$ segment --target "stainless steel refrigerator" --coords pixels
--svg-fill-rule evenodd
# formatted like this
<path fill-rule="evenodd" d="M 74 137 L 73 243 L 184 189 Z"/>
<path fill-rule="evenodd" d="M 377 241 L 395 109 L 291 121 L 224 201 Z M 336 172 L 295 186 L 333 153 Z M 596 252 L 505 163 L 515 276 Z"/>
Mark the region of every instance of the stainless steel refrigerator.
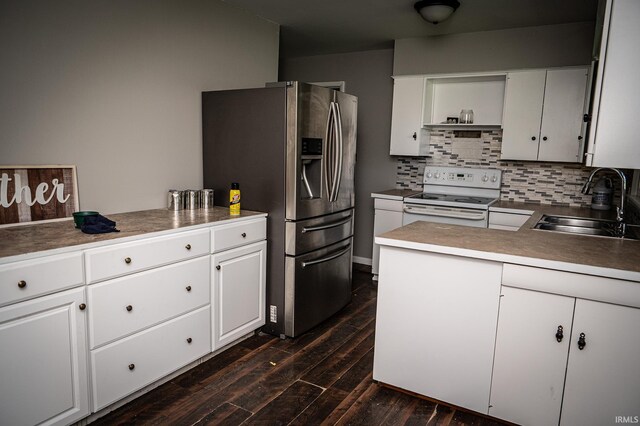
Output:
<path fill-rule="evenodd" d="M 327 88 L 298 82 L 287 82 L 268 85 L 264 88 L 203 92 L 203 170 L 205 187 L 215 189 L 215 205 L 228 206 L 228 193 L 231 182 L 240 183 L 242 209 L 268 212 L 267 237 L 268 243 L 266 323 L 264 331 L 277 335 L 295 337 L 317 325 L 344 307 L 351 299 L 354 181 L 356 146 L 357 97 Z"/>

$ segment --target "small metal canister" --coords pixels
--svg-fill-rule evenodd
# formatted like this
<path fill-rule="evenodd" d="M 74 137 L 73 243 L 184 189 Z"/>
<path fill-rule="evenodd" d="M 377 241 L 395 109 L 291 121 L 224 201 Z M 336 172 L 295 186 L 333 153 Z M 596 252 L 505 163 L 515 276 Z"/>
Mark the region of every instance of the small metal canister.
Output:
<path fill-rule="evenodd" d="M 214 190 L 212 189 L 203 189 L 201 190 L 200 191 L 200 207 L 204 209 L 208 209 L 213 207 L 214 205 Z"/>
<path fill-rule="evenodd" d="M 185 193 L 185 209 L 194 210 L 194 209 L 198 209 L 200 206 L 200 192 L 195 190 L 186 190 Z"/>
<path fill-rule="evenodd" d="M 183 191 L 182 191 L 172 189 L 168 191 L 168 209 L 174 211 L 182 210 L 184 208 Z"/>

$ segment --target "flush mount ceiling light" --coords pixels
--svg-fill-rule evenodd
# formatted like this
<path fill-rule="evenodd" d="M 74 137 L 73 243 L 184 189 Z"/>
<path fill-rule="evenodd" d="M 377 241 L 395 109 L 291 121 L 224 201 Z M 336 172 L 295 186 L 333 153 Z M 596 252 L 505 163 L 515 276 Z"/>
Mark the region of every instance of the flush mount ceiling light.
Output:
<path fill-rule="evenodd" d="M 427 21 L 434 24 L 437 24 L 447 19 L 460 5 L 459 1 L 455 0 L 420 0 L 414 4 L 414 7 L 419 14 Z"/>

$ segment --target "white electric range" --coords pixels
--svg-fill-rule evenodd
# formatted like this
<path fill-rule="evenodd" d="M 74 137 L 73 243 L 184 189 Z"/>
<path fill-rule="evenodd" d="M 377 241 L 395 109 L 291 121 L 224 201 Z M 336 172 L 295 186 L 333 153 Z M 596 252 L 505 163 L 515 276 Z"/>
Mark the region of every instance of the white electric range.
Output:
<path fill-rule="evenodd" d="M 501 182 L 501 170 L 454 167 L 427 166 L 424 171 L 423 184 L 423 192 L 403 199 L 403 225 L 419 220 L 433 222 L 454 224 L 478 227 L 488 227 L 488 207 L 499 199 Z"/>

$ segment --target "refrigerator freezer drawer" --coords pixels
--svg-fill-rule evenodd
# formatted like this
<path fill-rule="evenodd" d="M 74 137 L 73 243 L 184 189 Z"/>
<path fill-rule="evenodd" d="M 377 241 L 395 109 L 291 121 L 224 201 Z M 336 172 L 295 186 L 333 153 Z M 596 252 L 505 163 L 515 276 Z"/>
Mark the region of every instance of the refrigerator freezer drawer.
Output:
<path fill-rule="evenodd" d="M 285 299 L 285 335 L 295 337 L 317 325 L 347 305 L 351 299 L 351 278 L 352 236 L 345 240 L 327 247 L 296 257 L 286 256 Z"/>
<path fill-rule="evenodd" d="M 349 209 L 341 212 L 316 218 L 309 219 L 292 222 L 287 222 L 285 226 L 286 236 L 286 244 L 285 251 L 288 256 L 295 256 L 310 252 L 319 248 L 328 246 L 343 240 L 353 235 L 353 209 Z"/>

